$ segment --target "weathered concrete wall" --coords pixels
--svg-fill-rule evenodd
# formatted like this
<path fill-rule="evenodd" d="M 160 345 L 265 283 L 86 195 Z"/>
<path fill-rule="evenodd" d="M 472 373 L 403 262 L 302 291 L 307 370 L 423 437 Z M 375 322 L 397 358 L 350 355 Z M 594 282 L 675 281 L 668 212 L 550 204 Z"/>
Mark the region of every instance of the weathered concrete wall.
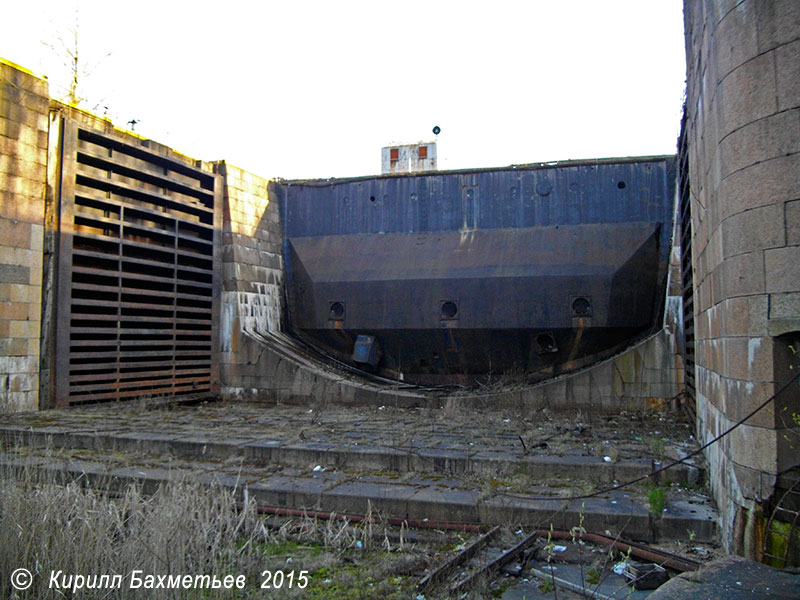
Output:
<path fill-rule="evenodd" d="M 47 82 L 17 66 L 0 59 L 0 412 L 37 409 L 39 404 L 39 376 L 43 231 L 45 187 L 47 158 L 49 94 Z"/>
<path fill-rule="evenodd" d="M 706 442 L 738 421 L 774 393 L 782 381 L 789 379 L 788 346 L 800 331 L 800 97 L 800 3 L 790 0 L 684 1 L 688 83 L 686 107 L 690 170 L 695 300 L 698 438 Z M 799 461 L 786 418 L 798 409 L 796 387 L 708 450 L 712 487 L 722 515 L 725 548 L 749 555 L 757 555 L 756 524 L 761 502 L 772 496 L 777 474 Z"/>
<path fill-rule="evenodd" d="M 280 332 L 283 296 L 283 267 L 281 249 L 282 239 L 277 202 L 271 200 L 268 181 L 221 161 L 217 168 L 224 178 L 223 221 L 223 273 L 220 330 L 221 350 L 220 361 L 221 394 L 225 398 L 262 399 L 274 397 L 269 391 L 273 384 L 257 363 L 263 349 L 247 334 L 266 334 Z"/>
<path fill-rule="evenodd" d="M 263 335 L 240 331 L 233 333 L 236 362 L 226 366 L 227 377 L 223 381 L 227 397 L 290 404 L 385 405 L 400 407 L 430 407 L 471 408 L 515 410 L 523 414 L 534 414 L 545 407 L 566 411 L 582 410 L 589 414 L 616 414 L 624 410 L 636 411 L 665 410 L 674 408 L 683 389 L 683 373 L 675 333 L 666 328 L 615 357 L 578 372 L 537 385 L 507 385 L 489 386 L 485 390 L 452 394 L 432 393 L 419 389 L 388 385 L 381 386 L 364 381 L 308 358 L 298 346 L 280 332 Z M 241 386 L 235 387 L 229 382 L 241 382 Z"/>

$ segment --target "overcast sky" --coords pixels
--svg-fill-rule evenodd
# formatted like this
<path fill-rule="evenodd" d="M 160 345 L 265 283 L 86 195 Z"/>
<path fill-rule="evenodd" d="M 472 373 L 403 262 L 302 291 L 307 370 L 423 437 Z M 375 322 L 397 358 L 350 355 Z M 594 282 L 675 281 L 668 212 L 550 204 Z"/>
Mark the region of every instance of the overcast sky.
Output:
<path fill-rule="evenodd" d="M 167 0 L 127 2 L 13 1 L 4 2 L 0 56 L 48 77 L 53 98 L 62 96 L 71 71 L 62 64 L 65 54 L 47 47 L 72 42 L 77 5 L 80 60 L 91 72 L 81 77 L 82 106 L 111 117 L 119 127 L 136 118 L 136 131 L 193 157 L 208 160 L 223 159 L 266 177 L 339 177 L 380 173 L 380 148 L 391 143 L 433 140 L 432 127 L 439 125 L 439 167 L 445 169 L 500 166 L 552 160 L 647 155 L 674 153 L 685 88 L 682 0 L 439 1 L 308 1 L 304 0 L 188 2 Z"/>

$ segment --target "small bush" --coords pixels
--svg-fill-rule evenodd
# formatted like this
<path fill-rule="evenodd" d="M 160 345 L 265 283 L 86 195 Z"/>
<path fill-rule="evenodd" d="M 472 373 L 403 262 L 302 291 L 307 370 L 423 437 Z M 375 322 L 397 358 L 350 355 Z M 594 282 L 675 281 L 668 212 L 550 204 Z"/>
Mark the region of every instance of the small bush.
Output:
<path fill-rule="evenodd" d="M 666 505 L 666 488 L 664 487 L 652 484 L 648 490 L 648 500 L 651 514 L 656 518 L 660 518 Z"/>

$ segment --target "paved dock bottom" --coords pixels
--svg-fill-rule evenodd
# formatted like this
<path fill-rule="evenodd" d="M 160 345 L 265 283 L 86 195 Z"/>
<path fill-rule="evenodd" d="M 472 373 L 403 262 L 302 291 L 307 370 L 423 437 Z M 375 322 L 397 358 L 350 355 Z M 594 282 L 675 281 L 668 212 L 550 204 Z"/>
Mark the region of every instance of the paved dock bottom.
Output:
<path fill-rule="evenodd" d="M 800 575 L 778 570 L 737 556 L 726 556 L 703 566 L 700 570 L 674 577 L 657 589 L 648 592 L 631 590 L 622 583 L 621 578 L 617 582 L 618 595 L 609 596 L 634 600 L 638 597 L 645 597 L 650 600 L 797 600 L 800 596 Z M 540 580 L 526 578 L 505 591 L 501 600 L 576 600 L 584 596 L 563 589 L 554 591 L 545 589 Z"/>
<path fill-rule="evenodd" d="M 270 510 L 349 514 L 379 513 L 384 518 L 423 524 L 520 525 L 568 530 L 582 522 L 585 530 L 690 549 L 688 542 L 714 544 L 717 534 L 715 510 L 703 488 L 704 464 L 695 459 L 653 477 L 651 473 L 696 449 L 691 425 L 672 414 L 622 414 L 610 417 L 543 412 L 533 417 L 494 411 L 457 411 L 384 407 L 287 406 L 211 403 L 190 406 L 132 403 L 0 416 L 0 467 L 5 476 L 31 470 L 80 479 L 110 488 L 138 484 L 149 490 L 169 481 L 190 481 L 226 487 Z M 797 598 L 797 577 L 731 558 L 695 573 L 675 578 L 649 598 Z M 522 581 L 506 590 L 506 599 L 548 597 Z M 624 485 L 642 477 L 644 482 Z"/>
<path fill-rule="evenodd" d="M 680 464 L 659 476 L 648 477 L 654 470 L 695 448 L 689 425 L 663 415 L 626 414 L 611 418 L 541 413 L 536 419 L 490 411 L 469 413 L 429 409 L 310 407 L 209 403 L 196 406 L 160 407 L 130 404 L 13 415 L 0 419 L 0 434 L 7 448 L 2 460 L 9 467 L 63 471 L 120 486 L 137 481 L 152 485 L 184 478 L 231 487 L 256 499 L 262 507 L 357 514 L 375 510 L 389 518 L 412 521 L 442 521 L 490 525 L 514 523 L 567 530 L 581 522 L 587 530 L 646 541 L 682 539 L 689 535 L 700 543 L 716 540 L 716 514 L 701 486 L 703 468 L 701 463 Z M 618 487 L 634 479 L 644 479 L 635 485 Z"/>
<path fill-rule="evenodd" d="M 737 556 L 727 556 L 706 565 L 698 571 L 674 577 L 651 595 L 648 600 L 735 600 L 800 599 L 800 575 L 778 570 Z"/>

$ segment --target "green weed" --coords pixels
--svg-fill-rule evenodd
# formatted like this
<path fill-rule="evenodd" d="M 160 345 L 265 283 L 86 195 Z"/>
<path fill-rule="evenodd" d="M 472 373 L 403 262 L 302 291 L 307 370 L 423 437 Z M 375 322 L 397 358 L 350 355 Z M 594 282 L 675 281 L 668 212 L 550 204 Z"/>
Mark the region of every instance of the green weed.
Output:
<path fill-rule="evenodd" d="M 656 518 L 660 518 L 666 505 L 666 487 L 658 486 L 660 485 L 651 484 L 648 489 L 648 501 L 651 514 Z"/>

